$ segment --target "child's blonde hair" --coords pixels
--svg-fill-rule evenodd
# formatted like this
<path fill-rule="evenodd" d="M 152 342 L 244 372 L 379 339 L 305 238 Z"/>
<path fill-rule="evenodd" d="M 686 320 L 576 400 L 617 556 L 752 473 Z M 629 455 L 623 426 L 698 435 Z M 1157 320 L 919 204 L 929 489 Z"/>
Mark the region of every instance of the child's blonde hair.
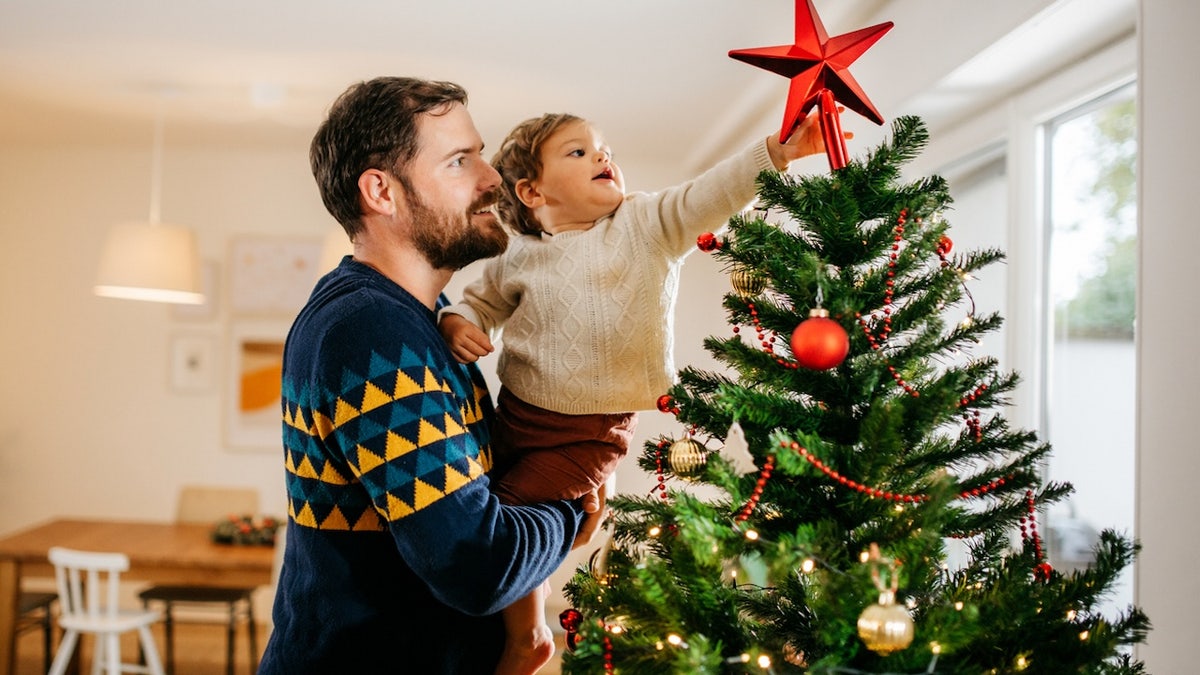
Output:
<path fill-rule="evenodd" d="M 540 235 L 544 230 L 529 210 L 517 197 L 515 187 L 520 179 L 535 180 L 539 177 L 542 167 L 540 152 L 542 144 L 555 132 L 566 124 L 583 120 L 579 117 L 566 113 L 548 113 L 538 117 L 525 120 L 512 129 L 493 158 L 492 165 L 502 177 L 503 183 L 497 209 L 500 220 L 511 229 L 521 234 Z"/>

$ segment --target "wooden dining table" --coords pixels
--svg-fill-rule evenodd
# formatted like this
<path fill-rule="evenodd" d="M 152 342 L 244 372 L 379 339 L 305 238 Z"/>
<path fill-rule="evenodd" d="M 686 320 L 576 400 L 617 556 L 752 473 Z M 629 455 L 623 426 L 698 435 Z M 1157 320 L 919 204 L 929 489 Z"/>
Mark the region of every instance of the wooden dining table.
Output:
<path fill-rule="evenodd" d="M 0 672 L 13 675 L 16 665 L 15 655 L 17 607 L 23 577 L 53 577 L 54 571 L 47 557 L 49 548 L 59 546 L 81 550 L 123 552 L 130 558 L 130 568 L 121 578 L 163 584 L 182 584 L 255 587 L 272 584 L 274 552 L 270 546 L 248 546 L 221 544 L 212 541 L 210 525 L 99 519 L 70 518 L 53 520 L 0 537 Z"/>

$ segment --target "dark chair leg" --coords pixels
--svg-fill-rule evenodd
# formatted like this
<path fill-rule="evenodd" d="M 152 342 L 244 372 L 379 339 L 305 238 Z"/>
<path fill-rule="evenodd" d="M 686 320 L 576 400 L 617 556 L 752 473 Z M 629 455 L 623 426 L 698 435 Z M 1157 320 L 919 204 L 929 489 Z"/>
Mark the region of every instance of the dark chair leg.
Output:
<path fill-rule="evenodd" d="M 138 643 L 138 664 L 144 666 L 146 663 L 144 649 L 142 645 L 142 642 L 139 638 Z M 149 610 L 150 606 L 150 601 L 143 599 L 143 609 Z"/>
<path fill-rule="evenodd" d="M 164 610 L 165 658 L 165 670 L 168 675 L 174 675 L 175 669 L 173 642 L 173 604 L 166 601 Z"/>
<path fill-rule="evenodd" d="M 246 598 L 247 610 L 247 619 L 249 638 L 250 660 L 250 673 L 257 673 L 258 662 L 256 632 L 257 628 L 255 620 L 253 606 L 254 608 L 253 597 Z"/>
<path fill-rule="evenodd" d="M 52 639 L 53 625 L 50 606 L 46 605 L 42 619 L 44 655 L 44 665 L 43 670 L 48 672 L 49 670 L 52 658 Z"/>
<path fill-rule="evenodd" d="M 234 659 L 235 655 L 236 623 L 236 601 L 229 603 L 229 615 L 227 625 L 227 647 L 226 651 L 227 663 L 226 671 L 227 675 L 234 675 L 235 667 Z"/>

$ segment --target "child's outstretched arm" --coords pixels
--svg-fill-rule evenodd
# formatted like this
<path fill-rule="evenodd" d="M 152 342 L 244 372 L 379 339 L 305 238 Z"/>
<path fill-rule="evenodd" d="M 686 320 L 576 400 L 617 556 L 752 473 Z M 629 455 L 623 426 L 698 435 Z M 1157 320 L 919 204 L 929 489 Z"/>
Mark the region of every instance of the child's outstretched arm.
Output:
<path fill-rule="evenodd" d="M 456 360 L 462 363 L 472 363 L 495 350 L 487 334 L 480 328 L 466 318 L 457 314 L 446 312 L 441 315 L 438 324 L 438 328 Z"/>
<path fill-rule="evenodd" d="M 805 117 L 794 133 L 789 137 L 786 143 L 780 143 L 777 136 L 773 134 L 767 140 L 767 146 L 770 157 L 776 168 L 781 171 L 786 170 L 790 162 L 806 156 L 819 153 L 825 151 L 825 145 L 819 122 L 819 115 L 812 113 Z M 847 139 L 853 138 L 853 132 L 844 132 L 843 136 Z M 839 106 L 839 112 L 844 109 Z"/>

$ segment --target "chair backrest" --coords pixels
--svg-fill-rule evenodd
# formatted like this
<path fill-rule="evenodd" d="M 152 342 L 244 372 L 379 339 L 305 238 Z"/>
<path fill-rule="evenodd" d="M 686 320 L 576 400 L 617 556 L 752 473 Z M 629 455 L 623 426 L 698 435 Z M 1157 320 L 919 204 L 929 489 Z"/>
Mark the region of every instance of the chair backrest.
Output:
<path fill-rule="evenodd" d="M 60 610 L 64 616 L 96 618 L 106 617 L 115 618 L 119 607 L 119 594 L 120 574 L 129 569 L 129 559 L 124 553 L 82 551 L 53 546 L 47 555 L 54 566 L 60 602 Z"/>
<path fill-rule="evenodd" d="M 210 524 L 227 516 L 257 515 L 259 510 L 259 492 L 252 488 L 188 485 L 182 488 L 177 506 L 176 521 L 184 523 Z"/>

